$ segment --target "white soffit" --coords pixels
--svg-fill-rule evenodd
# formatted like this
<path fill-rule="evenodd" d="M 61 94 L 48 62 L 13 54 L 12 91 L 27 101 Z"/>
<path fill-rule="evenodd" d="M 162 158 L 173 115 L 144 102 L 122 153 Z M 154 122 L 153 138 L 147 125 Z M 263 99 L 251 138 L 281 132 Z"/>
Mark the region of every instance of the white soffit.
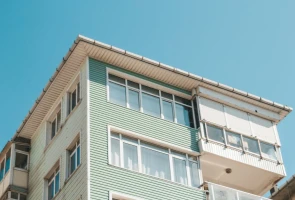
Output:
<path fill-rule="evenodd" d="M 84 59 L 88 56 L 99 60 L 143 75 L 189 91 L 191 91 L 200 85 L 211 88 L 244 101 L 263 107 L 281 114 L 282 118 L 292 111 L 292 108 L 279 104 L 233 88 L 216 82 L 184 71 L 158 62 L 110 45 L 105 44 L 83 36 L 79 35 L 52 77 L 26 117 L 17 131 L 14 137 L 20 136 L 27 138 L 31 138 L 39 126 L 43 119 L 54 103 L 81 65 Z"/>

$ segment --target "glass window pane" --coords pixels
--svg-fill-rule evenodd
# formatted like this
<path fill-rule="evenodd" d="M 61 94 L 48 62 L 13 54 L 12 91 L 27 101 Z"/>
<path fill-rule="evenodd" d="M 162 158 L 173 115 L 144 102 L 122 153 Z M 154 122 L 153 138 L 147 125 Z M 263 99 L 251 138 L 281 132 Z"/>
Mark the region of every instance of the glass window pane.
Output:
<path fill-rule="evenodd" d="M 11 192 L 11 198 L 18 200 L 18 193 L 14 192 Z"/>
<path fill-rule="evenodd" d="M 0 183 L 4 177 L 4 160 L 1 164 L 0 171 Z"/>
<path fill-rule="evenodd" d="M 139 89 L 139 84 L 129 80 L 127 82 L 128 86 L 138 89 Z"/>
<path fill-rule="evenodd" d="M 61 112 L 60 110 L 57 114 L 57 130 L 59 130 L 61 123 Z"/>
<path fill-rule="evenodd" d="M 176 182 L 186 185 L 187 185 L 187 180 L 186 165 L 186 161 L 181 159 L 175 158 L 173 158 L 174 175 L 175 181 Z"/>
<path fill-rule="evenodd" d="M 118 138 L 119 140 L 120 136 L 118 133 L 117 133 L 111 132 L 111 137 Z"/>
<path fill-rule="evenodd" d="M 163 111 L 164 119 L 171 120 L 169 121 L 174 121 L 173 110 L 173 106 L 172 102 L 164 101 L 163 99 L 162 103 L 163 107 Z"/>
<path fill-rule="evenodd" d="M 138 139 L 134 139 L 134 138 L 122 135 L 122 139 L 123 141 L 127 141 L 135 144 L 138 144 Z"/>
<path fill-rule="evenodd" d="M 109 74 L 109 79 L 111 80 L 125 85 L 125 79 L 122 78 L 111 74 Z"/>
<path fill-rule="evenodd" d="M 71 106 L 72 104 L 71 110 L 73 110 L 75 108 L 76 104 L 76 90 L 74 90 L 71 95 Z"/>
<path fill-rule="evenodd" d="M 241 136 L 238 134 L 230 132 L 227 131 L 226 133 L 227 139 L 227 143 L 232 146 L 235 147 L 242 148 Z"/>
<path fill-rule="evenodd" d="M 81 161 L 80 155 L 81 156 L 80 150 L 80 146 L 78 146 L 77 149 L 77 166 L 79 166 Z"/>
<path fill-rule="evenodd" d="M 118 166 L 120 166 L 120 141 L 116 139 L 113 139 L 112 137 L 111 142 L 111 164 Z"/>
<path fill-rule="evenodd" d="M 157 117 L 160 117 L 160 104 L 159 97 L 156 97 L 148 94 L 142 93 L 142 102 L 143 112 Z"/>
<path fill-rule="evenodd" d="M 15 143 L 15 147 L 18 151 L 19 150 L 26 152 L 29 152 L 30 151 L 30 147 L 26 145 L 16 144 Z"/>
<path fill-rule="evenodd" d="M 213 190 L 214 194 L 215 200 L 237 200 L 236 193 L 235 191 L 222 187 L 220 187 L 215 185 L 213 187 L 215 188 Z M 213 200 L 212 194 L 212 190 L 210 193 L 210 199 L 212 198 Z"/>
<path fill-rule="evenodd" d="M 26 195 L 20 194 L 20 200 L 26 200 Z"/>
<path fill-rule="evenodd" d="M 189 106 L 191 106 L 191 100 L 185 99 L 181 97 L 177 96 L 175 96 L 175 101 L 180 103 L 185 104 Z"/>
<path fill-rule="evenodd" d="M 169 153 L 169 150 L 166 148 L 159 146 L 155 146 L 157 145 L 152 144 L 142 141 L 141 140 L 141 145 L 145 147 L 150 148 L 155 150 L 160 151 L 167 153 Z"/>
<path fill-rule="evenodd" d="M 191 179 L 191 185 L 194 187 L 199 187 L 200 183 L 199 172 L 199 168 L 197 163 L 193 162 L 189 162 L 190 173 Z"/>
<path fill-rule="evenodd" d="M 168 99 L 173 100 L 173 95 L 165 92 L 161 91 L 161 96 Z"/>
<path fill-rule="evenodd" d="M 250 138 L 243 136 L 243 143 L 245 150 L 250 152 L 258 154 L 260 153 L 259 150 L 258 141 L 255 139 Z"/>
<path fill-rule="evenodd" d="M 155 95 L 159 96 L 159 90 L 146 86 L 142 85 L 142 91 L 144 91 Z"/>
<path fill-rule="evenodd" d="M 129 144 L 125 143 L 123 144 L 124 160 L 124 168 L 131 170 L 138 171 L 138 161 L 137 146 L 136 146 Z"/>
<path fill-rule="evenodd" d="M 125 87 L 114 83 L 109 82 L 111 83 L 109 83 L 110 95 L 110 101 L 117 104 L 124 106 L 126 106 L 126 94 Z"/>
<path fill-rule="evenodd" d="M 262 142 L 260 143 L 261 147 L 261 150 L 262 154 L 264 157 L 277 160 L 276 152 L 275 147 L 274 145 Z"/>
<path fill-rule="evenodd" d="M 152 150 L 143 147 L 141 148 L 142 160 L 142 169 L 143 173 L 157 177 L 170 180 L 170 169 L 169 158 L 168 154 L 161 153 L 156 151 Z"/>
<path fill-rule="evenodd" d="M 54 182 L 52 182 L 48 187 L 48 200 L 51 200 L 54 196 Z"/>
<path fill-rule="evenodd" d="M 80 83 L 78 83 L 77 86 L 77 101 L 81 100 L 80 99 Z"/>
<path fill-rule="evenodd" d="M 58 172 L 55 177 L 55 194 L 59 191 L 60 187 L 59 184 L 60 186 L 60 175 Z"/>
<path fill-rule="evenodd" d="M 171 150 L 171 154 L 182 158 L 185 159 L 186 159 L 186 154 L 184 153 L 179 152 Z"/>
<path fill-rule="evenodd" d="M 9 171 L 10 167 L 10 159 L 11 149 L 7 152 L 6 156 L 5 169 L 5 174 Z"/>
<path fill-rule="evenodd" d="M 223 130 L 219 128 L 213 126 L 207 125 L 207 129 L 208 133 L 207 133 L 209 138 L 216 141 L 223 143 L 224 143 L 225 140 L 224 139 Z"/>
<path fill-rule="evenodd" d="M 51 125 L 51 139 L 55 136 L 56 132 L 56 121 L 55 118 Z"/>
<path fill-rule="evenodd" d="M 192 108 L 178 104 L 175 104 L 176 112 L 177 123 L 192 127 L 193 129 L 194 125 L 193 118 Z"/>
<path fill-rule="evenodd" d="M 140 109 L 139 100 L 139 92 L 131 90 L 128 90 L 129 96 L 129 105 L 131 109 L 138 110 Z"/>
<path fill-rule="evenodd" d="M 27 170 L 28 168 L 28 155 L 23 154 L 19 153 L 16 153 L 15 163 L 15 167 L 18 168 Z"/>
<path fill-rule="evenodd" d="M 71 156 L 70 161 L 70 174 L 71 174 L 75 171 L 76 167 L 76 152 Z"/>

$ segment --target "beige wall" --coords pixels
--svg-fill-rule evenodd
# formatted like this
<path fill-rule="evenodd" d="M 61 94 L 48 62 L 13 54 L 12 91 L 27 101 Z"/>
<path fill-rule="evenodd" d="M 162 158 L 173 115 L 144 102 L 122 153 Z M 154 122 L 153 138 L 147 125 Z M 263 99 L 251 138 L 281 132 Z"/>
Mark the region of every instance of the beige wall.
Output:
<path fill-rule="evenodd" d="M 81 84 L 82 98 L 81 102 L 71 114 L 66 118 L 65 109 L 62 109 L 62 122 L 63 126 L 61 130 L 46 147 L 46 130 L 48 130 L 45 119 L 32 138 L 31 143 L 30 163 L 29 184 L 29 191 L 28 200 L 40 200 L 44 199 L 45 183 L 44 178 L 53 167 L 55 163 L 61 159 L 60 166 L 60 191 L 56 197 L 56 199 L 67 200 L 87 199 L 87 124 L 87 89 L 86 63 L 84 63 L 81 70 Z M 66 178 L 66 168 L 67 152 L 66 150 L 80 132 L 81 134 L 81 164 L 71 177 L 65 182 Z M 54 110 L 63 97 L 63 104 L 67 102 L 66 92 L 65 90 L 63 95 L 56 102 L 49 113 Z M 46 118 L 50 117 L 50 113 Z"/>

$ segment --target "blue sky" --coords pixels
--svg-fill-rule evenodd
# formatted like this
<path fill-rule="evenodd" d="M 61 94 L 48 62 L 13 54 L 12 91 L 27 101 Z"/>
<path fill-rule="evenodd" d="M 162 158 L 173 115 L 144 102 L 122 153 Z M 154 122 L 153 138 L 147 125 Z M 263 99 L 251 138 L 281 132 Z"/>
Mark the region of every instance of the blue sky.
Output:
<path fill-rule="evenodd" d="M 295 108 L 295 96 L 293 88 L 295 84 L 295 22 L 295 1 L 288 1 L 262 0 L 258 1 L 214 0 L 210 1 L 192 0 L 159 0 L 140 1 L 136 0 L 114 1 L 90 1 L 86 0 L 82 3 L 74 0 L 52 1 L 44 1 L 6 1 L 1 3 L 0 12 L 0 33 L 1 43 L 0 47 L 1 69 L 0 89 L 1 93 L 0 103 L 1 107 L 0 123 L 1 127 L 0 140 L 0 149 L 11 138 L 32 106 L 77 35 L 81 34 L 167 64 L 266 98 Z M 283 147 L 282 149 L 288 177 L 295 173 L 295 160 L 293 156 L 293 146 L 295 138 L 293 127 L 295 116 L 292 112 L 278 127 Z"/>

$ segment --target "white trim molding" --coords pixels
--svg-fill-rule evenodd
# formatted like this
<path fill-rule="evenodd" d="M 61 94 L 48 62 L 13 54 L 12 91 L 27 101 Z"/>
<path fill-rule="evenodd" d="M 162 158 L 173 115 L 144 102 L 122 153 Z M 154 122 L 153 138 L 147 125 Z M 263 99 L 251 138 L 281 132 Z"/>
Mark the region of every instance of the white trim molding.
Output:
<path fill-rule="evenodd" d="M 109 200 L 113 200 L 111 199 L 116 198 L 122 200 L 144 200 L 144 199 L 136 197 L 129 195 L 128 195 L 118 192 L 109 191 Z"/>

